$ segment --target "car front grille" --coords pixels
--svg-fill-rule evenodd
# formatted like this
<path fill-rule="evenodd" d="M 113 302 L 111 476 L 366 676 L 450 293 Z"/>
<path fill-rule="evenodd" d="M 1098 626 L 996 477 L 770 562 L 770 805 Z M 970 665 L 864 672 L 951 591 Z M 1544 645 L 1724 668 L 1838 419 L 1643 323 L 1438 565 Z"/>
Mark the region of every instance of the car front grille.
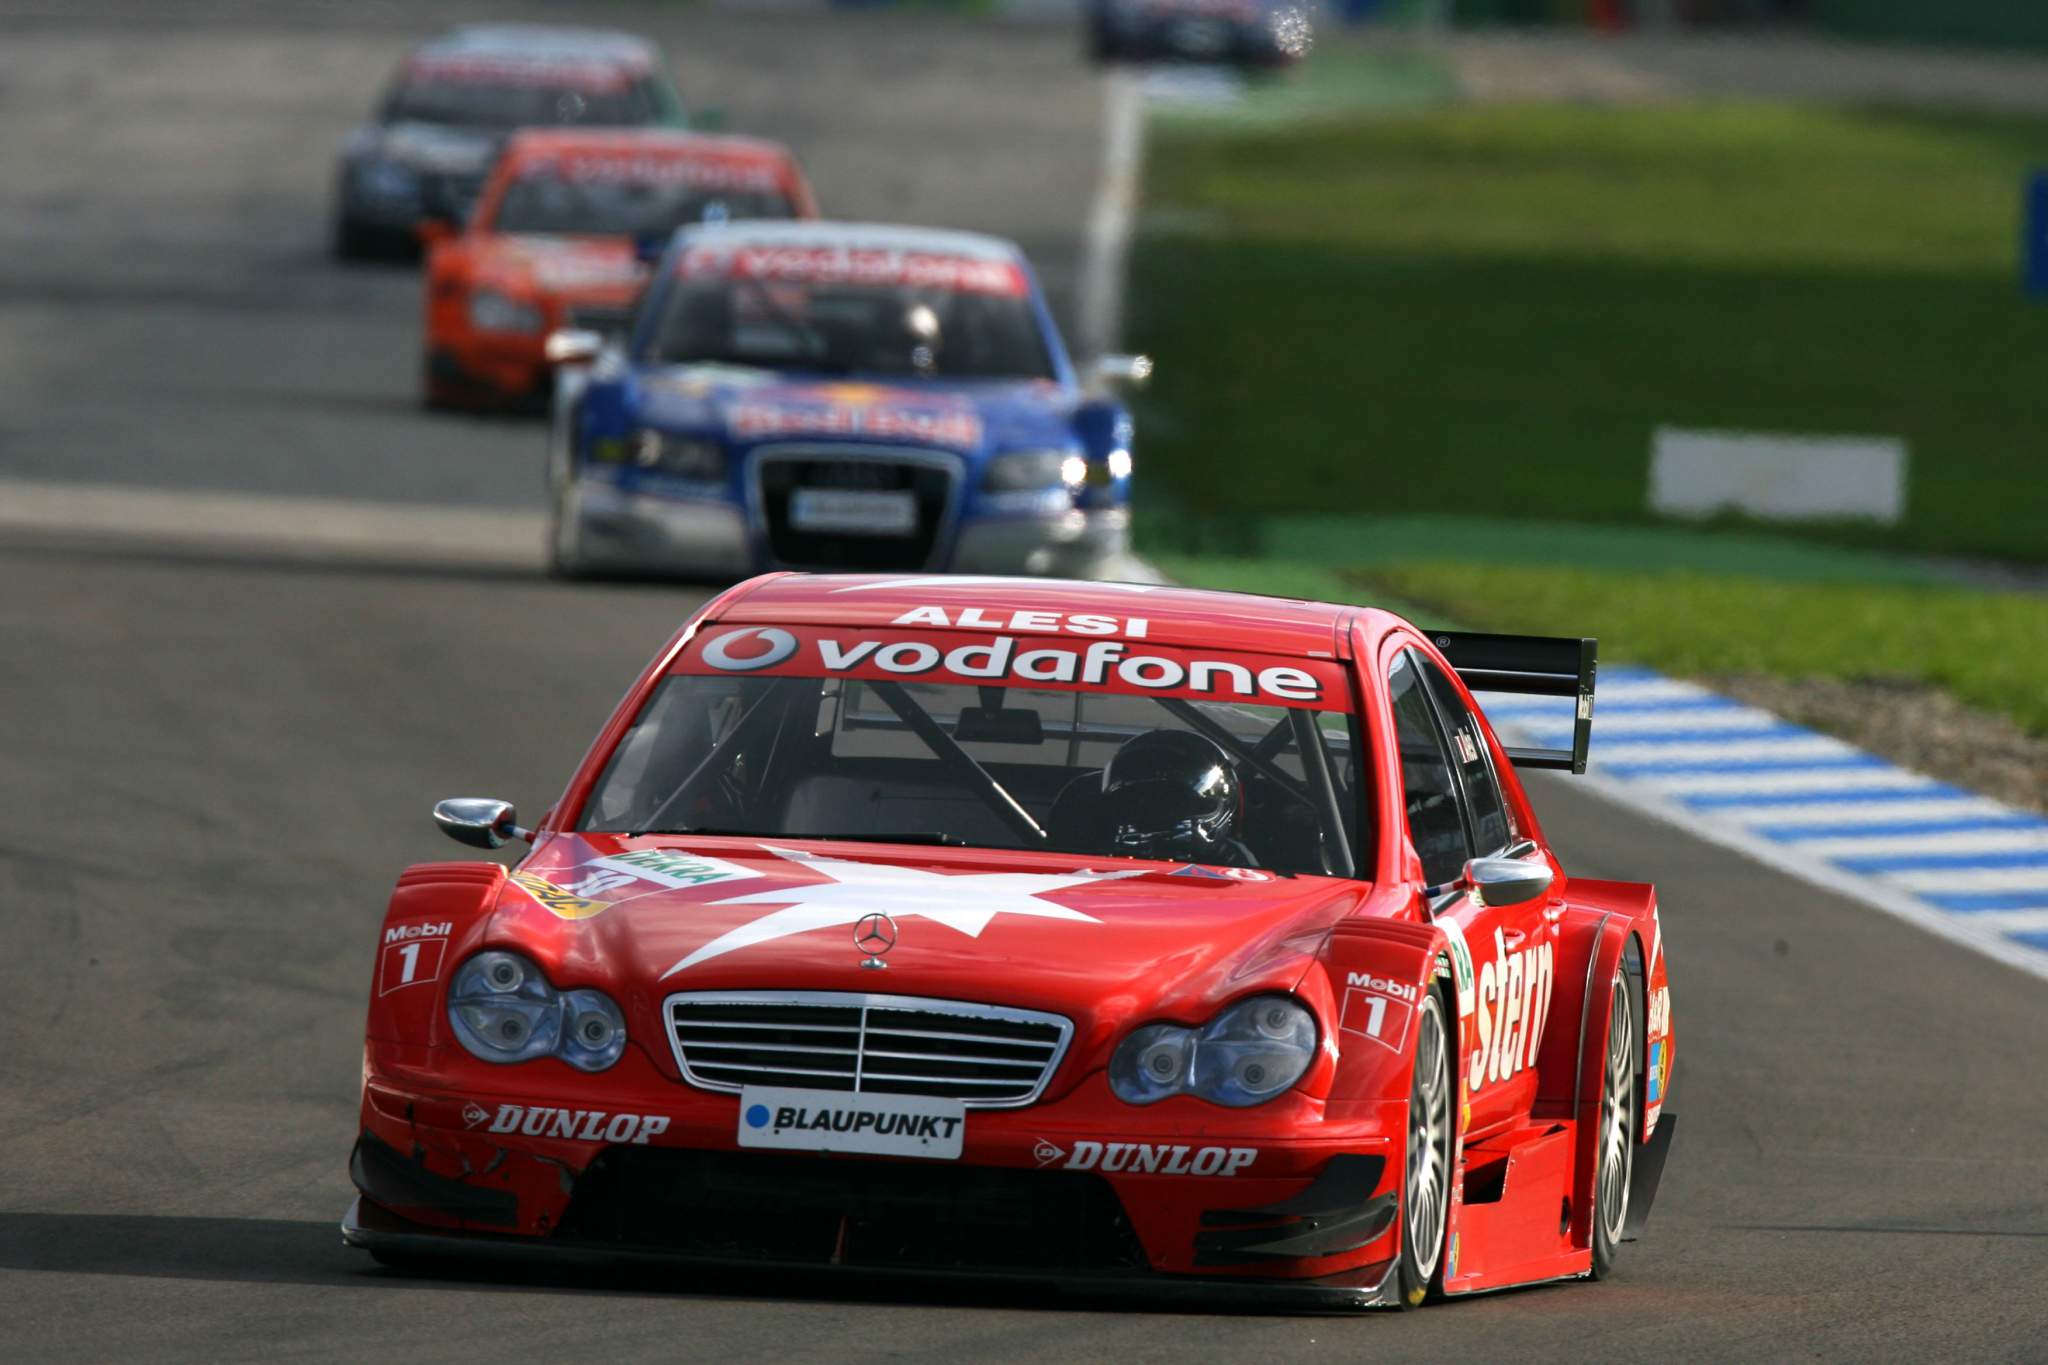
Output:
<path fill-rule="evenodd" d="M 757 451 L 755 461 L 761 516 L 771 554 L 779 565 L 794 568 L 895 571 L 931 568 L 954 504 L 958 459 L 937 452 L 876 450 L 846 451 L 816 448 L 773 448 Z M 874 535 L 801 529 L 791 523 L 791 504 L 797 491 L 804 488 L 868 492 L 910 492 L 914 498 L 917 517 L 909 535 Z"/>
<path fill-rule="evenodd" d="M 735 1091 L 750 1085 L 848 1092 L 904 1094 L 958 1099 L 967 1108 L 1005 1108 L 1029 1104 L 1042 1093 L 1067 1048 L 1073 1025 L 1063 1016 L 963 1002 L 854 993 L 760 993 L 675 994 L 664 1003 L 676 1060 L 686 1081 L 706 1089 Z"/>

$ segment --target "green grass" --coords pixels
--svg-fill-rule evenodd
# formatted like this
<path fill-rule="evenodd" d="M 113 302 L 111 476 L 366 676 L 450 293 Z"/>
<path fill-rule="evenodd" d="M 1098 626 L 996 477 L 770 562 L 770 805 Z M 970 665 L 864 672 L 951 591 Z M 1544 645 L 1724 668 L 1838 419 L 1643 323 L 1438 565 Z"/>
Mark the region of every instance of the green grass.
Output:
<path fill-rule="evenodd" d="M 1363 592 L 1411 600 L 1478 630 L 1600 636 L 1603 658 L 1636 662 L 1684 676 L 1755 672 L 1791 678 L 1901 679 L 1938 687 L 1971 704 L 2008 715 L 2031 733 L 2048 736 L 2048 596 L 1947 587 L 1774 580 L 1688 570 L 1649 572 L 1555 566 L 1416 563 L 1355 570 L 1350 576 Z"/>
<path fill-rule="evenodd" d="M 1222 135 L 1263 131 L 1305 119 L 1415 109 L 1441 103 L 1455 93 L 1455 79 L 1445 62 L 1435 54 L 1386 46 L 1340 33 L 1333 37 L 1319 37 L 1311 60 L 1284 72 L 1255 75 L 1244 82 L 1241 98 L 1229 101 L 1169 101 L 1156 104 L 1149 116 L 1155 126 L 1179 126 Z"/>
<path fill-rule="evenodd" d="M 1148 230 L 1132 256 L 1131 341 L 1159 357 L 1159 378 L 1144 404 L 1144 460 L 1167 498 L 1188 517 L 1443 515 L 1643 523 L 1650 434 L 1657 425 L 1904 436 L 1913 451 L 1907 521 L 1894 529 L 1848 523 L 1801 527 L 1795 534 L 1842 543 L 1943 554 L 2048 560 L 2048 307 L 2023 301 L 2014 276 L 2020 177 L 2048 154 L 2048 120 L 1732 103 L 1613 108 L 1498 104 L 1316 120 L 1229 134 L 1166 123 L 1148 152 Z"/>
<path fill-rule="evenodd" d="M 1155 509 L 1148 509 L 1143 535 L 1151 544 L 1188 545 L 1236 564 L 1264 560 L 1275 574 L 1311 570 L 1329 580 L 1347 571 L 1445 559 L 1492 564 L 1555 564 L 1634 571 L 1684 569 L 1792 580 L 1894 584 L 1957 585 L 1968 580 L 1947 563 L 1750 531 L 1553 522 L 1453 516 L 1363 517 L 1304 514 L 1245 520 L 1222 516 L 1159 526 Z"/>

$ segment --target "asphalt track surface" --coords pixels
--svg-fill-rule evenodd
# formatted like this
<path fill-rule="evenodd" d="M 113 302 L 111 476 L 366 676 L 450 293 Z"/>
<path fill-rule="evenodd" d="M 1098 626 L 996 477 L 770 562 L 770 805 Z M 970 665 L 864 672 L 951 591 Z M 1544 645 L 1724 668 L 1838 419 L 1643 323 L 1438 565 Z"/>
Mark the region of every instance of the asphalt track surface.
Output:
<path fill-rule="evenodd" d="M 400 866 L 452 854 L 424 813 L 443 794 L 495 794 L 541 809 L 635 669 L 695 599 L 676 588 L 559 586 L 513 570 L 316 559 L 16 536 L 0 543 L 0 1309 L 0 1359 L 922 1359 L 2048 1359 L 2048 1017 L 2039 982 L 1548 779 L 1537 792 L 1552 837 L 1577 873 L 1659 881 L 1673 962 L 1680 1132 L 1655 1217 L 1614 1278 L 1356 1319 L 1229 1316 L 768 1277 L 409 1279 L 339 1246 L 373 928 Z M 413 277 L 330 265 L 320 254 L 327 152 L 420 23 L 401 8 L 164 11 L 85 3 L 1 27 L 0 475 L 450 501 L 533 499 L 538 437 L 529 427 L 418 416 L 412 408 Z M 1099 90 L 1059 31 L 607 7 L 603 13 L 666 38 L 684 75 L 747 126 L 797 143 L 833 206 L 1014 230 L 1068 269 L 1094 166 Z M 950 114 L 938 75 L 880 84 L 908 56 L 957 63 Z M 988 173 L 1014 153 L 1039 179 Z"/>

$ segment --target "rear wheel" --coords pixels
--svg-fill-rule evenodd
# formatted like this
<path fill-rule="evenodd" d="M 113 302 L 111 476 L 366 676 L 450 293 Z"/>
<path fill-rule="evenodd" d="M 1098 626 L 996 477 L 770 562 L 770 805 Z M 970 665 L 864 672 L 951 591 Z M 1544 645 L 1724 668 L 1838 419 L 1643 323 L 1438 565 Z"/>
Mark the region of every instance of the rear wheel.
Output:
<path fill-rule="evenodd" d="M 1408 1125 L 1407 1161 L 1402 1197 L 1402 1247 L 1398 1265 L 1400 1302 L 1405 1307 L 1418 1307 L 1433 1288 L 1440 1288 L 1448 1205 L 1452 1126 L 1450 1052 L 1445 1012 L 1440 995 L 1433 992 L 1425 998 L 1419 1016 Z"/>
<path fill-rule="evenodd" d="M 1636 1135 L 1635 1079 L 1637 1074 L 1636 1033 L 1634 1015 L 1625 975 L 1618 971 L 1611 986 L 1610 1018 L 1604 1064 L 1597 1149 L 1593 1243 L 1593 1276 L 1602 1279 L 1611 1274 L 1626 1223 Z"/>

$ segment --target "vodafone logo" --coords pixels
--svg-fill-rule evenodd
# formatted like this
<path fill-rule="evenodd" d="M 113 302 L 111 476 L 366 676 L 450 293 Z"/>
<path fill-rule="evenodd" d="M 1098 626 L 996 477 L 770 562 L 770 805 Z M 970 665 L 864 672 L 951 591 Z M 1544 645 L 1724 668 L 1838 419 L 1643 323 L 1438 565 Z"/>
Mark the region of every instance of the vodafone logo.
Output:
<path fill-rule="evenodd" d="M 1178 653 L 1133 654 L 1125 639 L 1098 639 L 1087 642 L 1005 635 L 947 648 L 927 640 L 870 638 L 850 640 L 820 635 L 813 639 L 818 662 L 826 673 L 845 674 L 864 668 L 902 677 L 949 674 L 947 681 L 980 683 L 1012 678 L 1019 684 L 1112 685 L 1148 692 L 1178 692 L 1314 705 L 1323 699 L 1323 683 L 1316 673 L 1304 667 L 1264 663 L 1257 655 L 1245 661 L 1182 656 Z M 708 638 L 700 655 L 706 666 L 725 672 L 759 671 L 794 659 L 803 644 L 791 631 L 773 627 L 745 627 Z"/>
<path fill-rule="evenodd" d="M 771 667 L 790 658 L 798 649 L 798 642 L 790 632 L 775 627 L 758 627 L 729 631 L 706 642 L 702 657 L 706 664 L 724 671 L 743 672 Z M 748 650 L 745 643 L 757 639 L 760 643 L 758 650 Z"/>

